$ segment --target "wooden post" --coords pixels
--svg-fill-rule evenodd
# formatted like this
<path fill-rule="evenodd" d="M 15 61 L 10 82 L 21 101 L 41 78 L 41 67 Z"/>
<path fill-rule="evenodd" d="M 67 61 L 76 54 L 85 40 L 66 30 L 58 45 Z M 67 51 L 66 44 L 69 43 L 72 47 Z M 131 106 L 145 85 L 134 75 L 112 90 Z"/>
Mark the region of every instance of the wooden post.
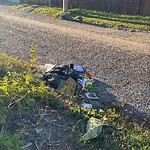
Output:
<path fill-rule="evenodd" d="M 63 12 L 69 11 L 68 10 L 68 0 L 63 0 Z"/>
<path fill-rule="evenodd" d="M 143 1 L 139 0 L 139 6 L 138 4 L 137 14 L 135 15 L 141 15 L 141 8 L 142 2 Z"/>
<path fill-rule="evenodd" d="M 49 0 L 49 6 L 52 6 L 52 0 Z"/>

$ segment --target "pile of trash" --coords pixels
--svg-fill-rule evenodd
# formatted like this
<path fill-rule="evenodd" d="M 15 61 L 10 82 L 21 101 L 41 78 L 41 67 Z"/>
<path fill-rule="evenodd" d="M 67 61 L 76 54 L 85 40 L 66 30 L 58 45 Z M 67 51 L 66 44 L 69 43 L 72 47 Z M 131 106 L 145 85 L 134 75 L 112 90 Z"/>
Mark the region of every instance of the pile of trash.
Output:
<path fill-rule="evenodd" d="M 57 92 L 63 95 L 71 97 L 72 96 L 77 95 L 81 95 L 83 96 L 90 101 L 91 100 L 97 100 L 99 99 L 95 92 L 94 94 L 92 91 L 92 90 L 95 83 L 94 79 L 92 78 L 92 74 L 87 72 L 86 69 L 81 66 L 76 66 L 73 64 L 72 64 L 61 66 L 50 64 L 46 64 L 43 66 L 39 66 L 41 71 L 40 77 L 44 82 L 45 80 L 46 85 L 50 87 L 50 88 L 54 88 Z M 87 122 L 86 129 L 86 133 L 82 136 L 80 140 L 82 141 L 86 141 L 95 138 L 101 134 L 103 124 L 102 121 L 93 117 L 91 117 Z M 90 103 L 82 103 L 81 106 L 82 107 L 86 109 L 92 109 L 92 104 Z"/>
<path fill-rule="evenodd" d="M 70 21 L 73 21 L 81 23 L 83 22 L 83 20 L 82 16 L 71 17 L 68 13 L 63 13 L 62 15 L 62 19 Z"/>
<path fill-rule="evenodd" d="M 46 85 L 50 87 L 50 88 L 54 88 L 57 92 L 63 95 L 70 97 L 76 95 L 81 95 L 90 100 L 97 100 L 99 99 L 96 93 L 91 92 L 94 85 L 94 80 L 92 79 L 92 75 L 86 71 L 86 69 L 81 66 L 76 66 L 73 64 L 72 64 L 61 66 L 50 64 L 46 64 L 43 66 L 39 66 L 41 71 L 40 73 L 40 77 L 44 82 L 45 80 Z M 81 106 L 88 109 L 92 109 L 92 104 L 87 103 L 83 103 Z"/>

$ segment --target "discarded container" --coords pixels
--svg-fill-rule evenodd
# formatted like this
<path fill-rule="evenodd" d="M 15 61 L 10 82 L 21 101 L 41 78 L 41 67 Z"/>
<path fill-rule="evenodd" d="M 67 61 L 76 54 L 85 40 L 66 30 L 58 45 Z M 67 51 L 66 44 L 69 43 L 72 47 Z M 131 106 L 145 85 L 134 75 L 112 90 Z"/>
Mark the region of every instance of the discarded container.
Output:
<path fill-rule="evenodd" d="M 89 99 L 93 99 L 97 100 L 98 98 L 96 94 L 97 93 L 85 93 L 86 97 Z"/>
<path fill-rule="evenodd" d="M 42 72 L 45 73 L 47 69 L 46 68 L 42 68 Z"/>
<path fill-rule="evenodd" d="M 53 69 L 56 65 L 50 64 L 45 64 L 44 67 L 45 70 L 46 68 L 46 72 L 47 72 Z"/>
<path fill-rule="evenodd" d="M 74 68 L 77 72 L 84 73 L 85 71 L 82 66 L 74 66 Z"/>
<path fill-rule="evenodd" d="M 82 90 L 86 89 L 85 88 L 89 89 L 93 88 L 93 86 L 92 81 L 91 83 L 89 78 L 84 78 L 82 81 L 81 86 L 82 84 Z"/>
<path fill-rule="evenodd" d="M 41 69 L 43 74 L 44 73 L 51 71 L 55 66 L 56 68 L 56 65 L 50 64 L 46 64 L 43 66 L 39 66 Z"/>
<path fill-rule="evenodd" d="M 85 84 L 85 87 L 89 89 L 92 89 L 93 88 L 93 84 L 91 82 L 87 81 Z"/>
<path fill-rule="evenodd" d="M 86 109 L 92 109 L 92 104 L 84 103 L 80 105 Z"/>
<path fill-rule="evenodd" d="M 92 74 L 88 73 L 87 72 L 84 76 L 89 78 L 90 80 L 92 78 Z"/>

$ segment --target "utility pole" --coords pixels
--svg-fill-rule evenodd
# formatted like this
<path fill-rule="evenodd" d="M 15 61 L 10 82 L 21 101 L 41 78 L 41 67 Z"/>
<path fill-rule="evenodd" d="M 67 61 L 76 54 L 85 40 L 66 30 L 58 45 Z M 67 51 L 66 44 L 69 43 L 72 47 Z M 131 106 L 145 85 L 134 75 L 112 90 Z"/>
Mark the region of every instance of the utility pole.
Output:
<path fill-rule="evenodd" d="M 69 11 L 68 10 L 68 0 L 63 0 L 63 12 Z"/>

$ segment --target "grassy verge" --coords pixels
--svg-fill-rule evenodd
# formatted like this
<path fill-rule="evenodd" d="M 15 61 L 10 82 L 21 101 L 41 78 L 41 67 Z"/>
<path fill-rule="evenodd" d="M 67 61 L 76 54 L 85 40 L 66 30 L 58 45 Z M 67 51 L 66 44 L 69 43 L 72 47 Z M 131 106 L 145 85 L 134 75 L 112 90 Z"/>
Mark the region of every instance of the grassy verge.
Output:
<path fill-rule="evenodd" d="M 5 118 L 6 107 L 11 103 L 13 98 L 13 105 L 18 106 L 18 108 L 22 108 L 26 106 L 32 106 L 33 99 L 37 99 L 40 100 L 48 105 L 54 106 L 55 108 L 62 109 L 66 111 L 66 115 L 71 115 L 85 122 L 92 116 L 101 120 L 104 124 L 102 132 L 99 137 L 89 141 L 85 142 L 88 146 L 89 149 L 116 150 L 134 150 L 138 149 L 143 150 L 148 150 L 150 141 L 149 136 L 150 138 L 150 132 L 148 128 L 138 124 L 132 121 L 128 117 L 123 115 L 120 111 L 120 107 L 116 108 L 109 108 L 105 111 L 101 109 L 97 110 L 91 109 L 93 110 L 86 110 L 82 108 L 78 105 L 72 102 L 72 100 L 68 98 L 66 99 L 54 92 L 50 92 L 45 84 L 41 80 L 34 78 L 34 71 L 31 64 L 29 63 L 31 67 L 27 66 L 28 63 L 18 61 L 12 58 L 11 58 L 4 54 L 0 53 L 0 113 L 0 126 L 5 124 L 6 121 Z M 3 147 L 4 150 L 9 148 L 14 149 L 19 149 L 19 135 L 11 135 L 2 131 L 0 134 L 0 147 Z M 76 131 L 81 137 L 85 131 L 84 131 L 82 126 L 82 133 Z M 22 99 L 19 101 L 13 97 L 19 98 L 20 95 Z M 9 138 L 9 144 L 7 143 Z"/>
<path fill-rule="evenodd" d="M 105 27 L 112 27 L 116 29 L 130 28 L 134 29 L 145 30 L 150 30 L 150 17 L 146 16 L 141 16 L 123 15 L 117 14 L 91 10 L 74 9 L 70 9 L 68 12 L 69 15 L 73 17 L 78 16 L 82 16 L 83 18 L 83 22 L 86 23 L 93 24 Z M 26 10 L 33 8 L 37 8 L 31 13 L 35 13 L 56 18 L 60 16 L 63 12 L 61 8 L 58 8 L 46 6 L 31 5 L 25 4 L 21 4 L 16 6 L 11 6 L 11 7 L 19 9 Z"/>
<path fill-rule="evenodd" d="M 104 26 L 113 27 L 117 29 L 117 28 L 119 29 L 120 27 L 129 28 L 142 29 L 146 30 L 150 30 L 150 17 L 136 16 L 123 15 L 111 13 L 104 12 L 91 10 L 87 10 L 73 9 L 74 10 L 69 10 L 69 14 L 74 17 L 74 16 L 78 16 L 78 15 L 83 17 L 84 22 L 95 24 L 101 25 Z"/>

